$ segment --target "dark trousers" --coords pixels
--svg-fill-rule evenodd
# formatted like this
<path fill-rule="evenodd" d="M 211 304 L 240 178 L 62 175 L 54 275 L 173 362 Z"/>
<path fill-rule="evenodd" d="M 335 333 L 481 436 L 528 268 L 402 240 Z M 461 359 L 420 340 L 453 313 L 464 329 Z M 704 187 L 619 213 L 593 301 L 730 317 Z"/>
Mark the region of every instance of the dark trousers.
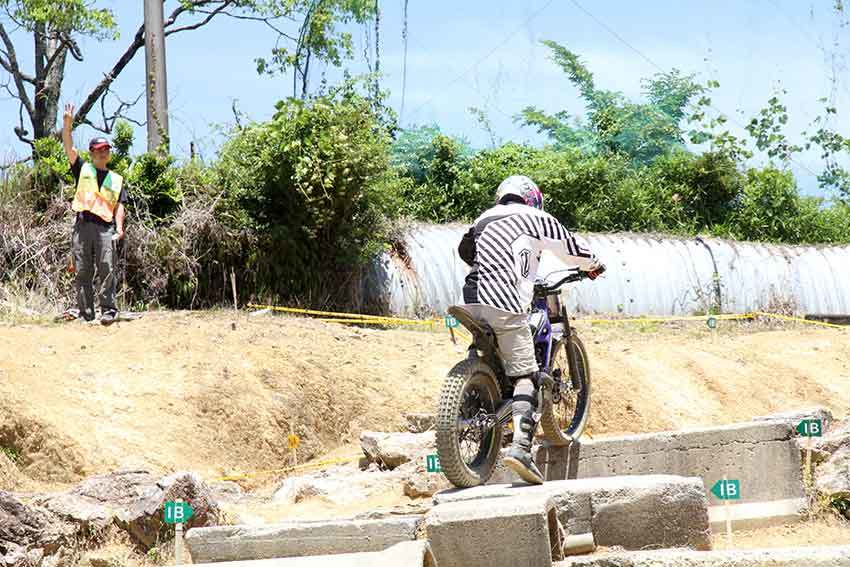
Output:
<path fill-rule="evenodd" d="M 116 278 L 115 273 L 116 241 L 112 240 L 115 230 L 113 226 L 78 218 L 74 227 L 72 239 L 72 247 L 76 272 L 76 282 L 77 300 L 80 316 L 92 321 L 95 317 L 94 296 L 94 278 L 97 277 L 101 313 L 116 310 L 115 301 Z"/>

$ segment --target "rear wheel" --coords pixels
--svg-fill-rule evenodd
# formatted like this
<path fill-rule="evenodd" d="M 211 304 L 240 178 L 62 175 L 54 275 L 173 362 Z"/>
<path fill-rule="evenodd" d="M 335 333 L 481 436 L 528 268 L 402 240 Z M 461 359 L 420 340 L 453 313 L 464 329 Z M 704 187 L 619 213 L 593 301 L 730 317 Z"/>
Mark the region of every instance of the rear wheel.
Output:
<path fill-rule="evenodd" d="M 493 371 L 479 359 L 467 359 L 457 364 L 448 374 L 442 388 L 437 412 L 436 435 L 437 449 L 442 471 L 451 483 L 462 488 L 484 484 L 491 475 L 499 455 L 502 435 L 502 428 L 496 424 L 496 411 L 501 400 L 500 391 Z"/>
<path fill-rule="evenodd" d="M 541 418 L 541 424 L 544 439 L 554 445 L 564 445 L 581 436 L 586 426 L 589 414 L 591 386 L 589 363 L 585 347 L 574 331 L 569 338 L 562 339 L 555 347 L 552 362 L 552 374 L 555 379 L 554 391 L 549 395 L 545 396 Z M 577 371 L 575 376 L 571 376 L 567 348 L 574 350 Z"/>

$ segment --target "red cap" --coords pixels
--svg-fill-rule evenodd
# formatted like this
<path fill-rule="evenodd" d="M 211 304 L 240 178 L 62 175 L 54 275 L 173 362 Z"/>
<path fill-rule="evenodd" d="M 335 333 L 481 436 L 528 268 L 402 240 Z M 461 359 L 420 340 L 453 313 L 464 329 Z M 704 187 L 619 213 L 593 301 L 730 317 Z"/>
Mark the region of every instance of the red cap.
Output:
<path fill-rule="evenodd" d="M 89 148 L 91 150 L 95 150 L 108 149 L 112 147 L 109 142 L 106 138 L 102 137 L 95 137 L 90 141 Z"/>

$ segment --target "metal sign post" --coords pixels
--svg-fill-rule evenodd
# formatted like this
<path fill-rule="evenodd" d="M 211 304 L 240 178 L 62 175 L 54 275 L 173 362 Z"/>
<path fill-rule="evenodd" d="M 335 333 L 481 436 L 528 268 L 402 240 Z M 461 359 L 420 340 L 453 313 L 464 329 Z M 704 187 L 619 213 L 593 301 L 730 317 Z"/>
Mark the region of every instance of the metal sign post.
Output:
<path fill-rule="evenodd" d="M 802 421 L 796 426 L 796 431 L 800 436 L 809 438 L 806 444 L 805 473 L 805 479 L 807 487 L 811 487 L 813 481 L 812 468 L 812 458 L 813 438 L 823 436 L 823 422 L 819 419 L 807 419 Z"/>
<path fill-rule="evenodd" d="M 182 565 L 183 523 L 189 520 L 193 515 L 193 511 L 191 507 L 188 503 L 184 503 L 181 498 L 174 501 L 169 501 L 165 503 L 164 514 L 164 520 L 166 524 L 175 524 L 175 542 L 174 546 L 175 560 L 175 565 Z"/>
<path fill-rule="evenodd" d="M 727 544 L 731 549 L 732 543 L 732 525 L 731 512 L 729 500 L 737 500 L 741 498 L 740 480 L 730 480 L 724 475 L 723 479 L 716 482 L 711 489 L 711 493 L 716 497 L 724 502 L 724 507 L 726 519 L 726 526 Z"/>

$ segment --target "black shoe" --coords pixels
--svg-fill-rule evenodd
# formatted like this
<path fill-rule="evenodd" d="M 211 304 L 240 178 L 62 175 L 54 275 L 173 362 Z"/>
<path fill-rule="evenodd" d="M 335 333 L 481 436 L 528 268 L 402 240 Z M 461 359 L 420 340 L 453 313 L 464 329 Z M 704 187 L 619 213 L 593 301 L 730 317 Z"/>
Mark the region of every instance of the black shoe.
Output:
<path fill-rule="evenodd" d="M 102 313 L 100 320 L 102 325 L 109 325 L 117 320 L 117 311 L 113 310 L 109 310 Z"/>
<path fill-rule="evenodd" d="M 544 477 L 534 463 L 531 457 L 530 451 L 523 448 L 517 445 L 512 445 L 507 454 L 503 460 L 504 464 L 521 477 L 525 481 L 531 484 L 544 484 Z"/>

